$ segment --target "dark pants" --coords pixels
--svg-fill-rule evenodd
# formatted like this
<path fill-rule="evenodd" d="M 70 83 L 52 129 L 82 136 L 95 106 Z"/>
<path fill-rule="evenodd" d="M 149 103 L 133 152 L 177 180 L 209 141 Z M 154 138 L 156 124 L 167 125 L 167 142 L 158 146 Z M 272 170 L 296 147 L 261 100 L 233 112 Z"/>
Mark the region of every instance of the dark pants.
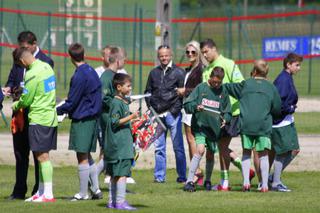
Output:
<path fill-rule="evenodd" d="M 23 132 L 19 132 L 15 134 L 13 134 L 13 140 L 14 152 L 16 160 L 16 180 L 12 195 L 16 197 L 21 197 L 21 198 L 25 197 L 25 196 L 27 192 L 27 179 L 29 163 L 29 156 L 30 150 L 28 138 L 28 131 L 26 127 Z M 35 184 L 31 195 L 35 194 L 38 189 L 39 183 L 39 166 L 38 162 L 33 154 L 35 169 Z"/>

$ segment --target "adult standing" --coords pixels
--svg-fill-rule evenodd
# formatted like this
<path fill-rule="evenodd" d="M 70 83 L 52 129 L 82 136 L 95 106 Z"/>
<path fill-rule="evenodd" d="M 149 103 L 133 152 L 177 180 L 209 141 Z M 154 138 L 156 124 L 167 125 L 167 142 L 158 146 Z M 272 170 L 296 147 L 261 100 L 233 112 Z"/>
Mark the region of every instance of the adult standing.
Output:
<path fill-rule="evenodd" d="M 16 161 L 16 176 L 14 188 L 12 193 L 8 199 L 25 199 L 27 191 L 27 178 L 29 163 L 29 156 L 30 150 L 28 138 L 28 109 L 23 110 L 24 124 L 22 130 L 12 133 L 13 137 L 13 141 L 14 153 Z M 54 64 L 53 60 L 44 54 L 37 45 L 37 39 L 34 33 L 30 31 L 23 31 L 18 35 L 17 39 L 19 47 L 24 47 L 30 50 L 35 58 L 47 63 L 53 68 Z M 24 77 L 26 69 L 20 65 L 14 63 L 10 71 L 7 82 L 3 90 L 4 96 L 9 96 L 20 87 L 24 87 Z M 31 194 L 34 195 L 37 191 L 39 184 L 39 168 L 38 163 L 33 152 L 34 159 L 35 171 L 35 184 Z M 16 113 L 13 113 L 13 117 L 14 117 Z"/>
<path fill-rule="evenodd" d="M 303 62 L 303 57 L 294 53 L 289 53 L 283 61 L 283 68 L 282 72 L 278 75 L 274 82 L 277 89 L 281 98 L 281 117 L 274 120 L 271 138 L 273 148 L 275 152 L 274 168 L 274 172 L 272 176 L 272 190 L 276 191 L 285 192 L 290 192 L 291 190 L 286 187 L 282 182 L 280 177 L 283 171 L 291 162 L 298 154 L 300 150 L 299 146 L 297 133 L 294 122 L 294 117 L 293 115 L 297 106 L 298 98 L 298 94 L 296 90 L 292 76 L 296 74 L 300 71 L 302 60 Z"/>
<path fill-rule="evenodd" d="M 49 150 L 55 150 L 57 146 L 57 125 L 58 125 L 56 109 L 56 102 L 55 77 L 54 72 L 50 65 L 37 59 L 32 55 L 31 51 L 23 47 L 15 50 L 14 55 L 15 61 L 27 69 L 24 79 L 25 81 L 23 92 L 19 100 L 14 102 L 12 106 L 13 111 L 17 111 L 21 108 L 29 108 L 28 118 L 29 120 L 29 126 L 28 133 L 30 149 L 32 150 L 40 164 L 39 167 L 39 177 L 40 183 L 36 193 L 25 201 L 40 202 L 54 202 L 55 200 L 53 196 L 52 187 L 53 168 L 49 156 Z"/>
<path fill-rule="evenodd" d="M 241 170 L 241 161 L 239 157 L 229 147 L 232 137 L 235 137 L 239 135 L 239 130 L 238 126 L 240 110 L 238 101 L 232 97 L 230 97 L 231 106 L 232 114 L 232 119 L 230 123 L 226 125 L 225 129 L 222 132 L 222 138 L 218 144 L 221 173 L 221 182 L 213 189 L 227 191 L 229 190 L 229 168 L 231 159 L 235 166 Z M 225 75 L 223 79 L 223 83 L 237 83 L 243 81 L 244 79 L 238 67 L 233 60 L 224 57 L 223 55 L 219 54 L 216 43 L 211 39 L 206 39 L 200 43 L 201 52 L 210 64 L 203 70 L 203 82 L 207 82 L 209 78 L 211 72 L 213 68 L 217 67 L 221 67 L 225 70 Z M 209 159 L 212 157 L 210 155 Z"/>
<path fill-rule="evenodd" d="M 184 86 L 184 77 L 185 75 L 183 70 L 175 65 L 172 60 L 172 52 L 169 46 L 165 45 L 158 46 L 157 55 L 161 64 L 150 71 L 146 87 L 145 93 L 151 93 L 151 97 L 146 99 L 146 103 L 148 107 L 152 107 L 159 115 L 166 126 L 170 131 L 171 138 L 175 155 L 176 163 L 176 170 L 178 175 L 177 182 L 186 182 L 186 160 L 183 142 L 181 117 L 182 101 L 182 97 L 179 96 L 176 89 Z M 166 140 L 167 130 L 155 141 L 155 158 L 154 181 L 158 183 L 162 183 L 166 181 Z"/>
<path fill-rule="evenodd" d="M 193 90 L 198 84 L 202 83 L 202 72 L 203 68 L 208 64 L 206 60 L 201 53 L 200 46 L 199 42 L 195 41 L 190 41 L 185 48 L 185 53 L 189 63 L 191 65 L 185 69 L 186 73 L 184 83 L 184 87 L 177 89 L 178 94 L 184 98 L 184 100 L 190 95 Z M 187 114 L 183 108 L 182 111 L 182 122 L 184 125 L 185 133 L 189 149 L 189 155 L 190 161 L 196 152 L 196 145 L 194 136 L 191 130 L 191 122 L 192 114 Z M 197 182 L 201 186 L 203 181 L 203 176 L 202 171 L 198 168 L 196 172 L 195 178 L 194 182 Z"/>

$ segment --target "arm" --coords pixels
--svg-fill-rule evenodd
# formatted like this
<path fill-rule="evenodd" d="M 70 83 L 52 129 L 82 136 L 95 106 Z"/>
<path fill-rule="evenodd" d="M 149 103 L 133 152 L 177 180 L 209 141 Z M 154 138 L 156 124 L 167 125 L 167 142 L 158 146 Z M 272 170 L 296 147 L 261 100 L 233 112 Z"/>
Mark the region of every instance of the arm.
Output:
<path fill-rule="evenodd" d="M 232 119 L 231 108 L 230 100 L 227 92 L 226 92 L 222 94 L 223 96 L 222 100 L 221 101 L 220 112 L 221 110 L 223 120 L 225 123 L 229 123 L 231 120 Z"/>
<path fill-rule="evenodd" d="M 282 114 L 284 114 L 285 115 L 294 113 L 296 106 L 288 102 L 288 98 L 290 95 L 291 88 L 289 82 L 288 84 L 287 79 L 284 79 L 284 78 L 274 82 L 274 84 L 276 87 L 280 96 L 281 100 L 281 108 Z"/>
<path fill-rule="evenodd" d="M 241 97 L 241 93 L 245 83 L 245 81 L 240 82 L 242 83 L 229 83 L 223 84 L 223 87 L 225 87 L 226 91 L 233 97 L 237 99 L 240 99 Z"/>
<path fill-rule="evenodd" d="M 112 80 L 111 79 L 108 81 L 107 82 L 102 80 L 102 93 L 103 97 L 102 102 L 103 108 L 108 111 L 110 108 L 111 102 L 114 96 L 114 89 L 112 84 Z"/>
<path fill-rule="evenodd" d="M 186 113 L 190 114 L 194 114 L 197 110 L 198 104 L 199 106 L 198 101 L 199 96 L 200 98 L 199 93 L 199 87 L 197 86 L 191 93 L 185 101 L 183 105 L 184 109 L 185 109 Z"/>
<path fill-rule="evenodd" d="M 152 95 L 152 78 L 151 74 L 152 76 L 152 70 L 149 74 L 147 82 L 145 92 L 144 90 L 145 95 L 147 93 L 151 93 Z M 150 97 L 146 97 L 148 98 L 145 98 L 146 104 L 149 109 L 150 105 Z"/>
<path fill-rule="evenodd" d="M 273 118 L 274 119 L 279 118 L 281 115 L 281 99 L 278 92 L 276 88 L 274 86 L 274 90 L 273 94 L 274 92 L 271 108 L 271 114 Z"/>
<path fill-rule="evenodd" d="M 13 111 L 15 111 L 21 108 L 25 108 L 29 107 L 32 103 L 36 92 L 36 88 L 37 88 L 39 81 L 38 83 L 37 79 L 35 75 L 30 76 L 27 74 L 26 73 L 25 80 L 25 86 L 23 90 L 23 92 L 19 100 L 20 101 L 14 102 L 14 103 L 12 107 Z"/>

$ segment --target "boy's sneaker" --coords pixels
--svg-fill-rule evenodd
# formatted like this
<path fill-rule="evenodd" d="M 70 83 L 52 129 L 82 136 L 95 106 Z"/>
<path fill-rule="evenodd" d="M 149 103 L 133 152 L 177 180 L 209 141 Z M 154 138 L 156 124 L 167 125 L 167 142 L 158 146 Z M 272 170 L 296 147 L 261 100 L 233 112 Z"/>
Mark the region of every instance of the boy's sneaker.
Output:
<path fill-rule="evenodd" d="M 291 192 L 291 190 L 287 188 L 284 184 L 281 183 L 279 184 L 275 187 L 272 187 L 271 189 L 272 191 L 285 192 Z"/>
<path fill-rule="evenodd" d="M 83 197 L 78 193 L 76 194 L 75 194 L 71 200 L 72 201 L 76 201 L 89 200 L 89 196 L 87 195 Z"/>
<path fill-rule="evenodd" d="M 247 185 L 243 185 L 242 191 L 245 192 L 249 192 L 250 190 L 250 184 L 245 184 Z"/>
<path fill-rule="evenodd" d="M 257 189 L 259 192 L 262 188 L 262 183 L 259 182 L 257 188 Z"/>
<path fill-rule="evenodd" d="M 126 210 L 133 211 L 131 210 L 136 210 L 138 209 L 134 207 L 130 205 L 129 205 L 127 201 L 125 201 L 121 203 L 117 203 L 114 208 L 117 209 L 122 210 Z"/>
<path fill-rule="evenodd" d="M 51 198 L 47 198 L 43 195 L 39 196 L 37 199 L 31 201 L 34 202 L 55 202 L 56 201 L 53 197 Z"/>
<path fill-rule="evenodd" d="M 129 184 L 135 184 L 136 183 L 134 179 L 131 177 L 127 177 L 126 179 L 126 183 Z"/>
<path fill-rule="evenodd" d="M 256 175 L 254 169 L 250 168 L 249 175 L 249 177 L 250 183 L 251 181 L 255 176 Z"/>
<path fill-rule="evenodd" d="M 99 188 L 96 192 L 92 193 L 91 199 L 94 200 L 104 199 L 103 198 L 103 194 Z"/>
<path fill-rule="evenodd" d="M 192 182 L 187 182 L 183 189 L 184 191 L 191 192 L 195 192 L 196 190 L 195 184 Z"/>
<path fill-rule="evenodd" d="M 211 191 L 212 187 L 211 181 L 205 181 L 204 183 L 204 187 L 206 191 Z"/>
<path fill-rule="evenodd" d="M 268 188 L 262 187 L 260 190 L 261 193 L 264 193 L 268 192 Z"/>
<path fill-rule="evenodd" d="M 40 195 L 36 194 L 34 195 L 29 198 L 25 199 L 25 202 L 32 202 L 40 197 L 38 196 Z"/>
<path fill-rule="evenodd" d="M 212 190 L 217 191 L 230 191 L 231 189 L 231 187 L 224 187 L 220 184 L 216 184 L 218 185 L 214 185 L 212 188 Z"/>

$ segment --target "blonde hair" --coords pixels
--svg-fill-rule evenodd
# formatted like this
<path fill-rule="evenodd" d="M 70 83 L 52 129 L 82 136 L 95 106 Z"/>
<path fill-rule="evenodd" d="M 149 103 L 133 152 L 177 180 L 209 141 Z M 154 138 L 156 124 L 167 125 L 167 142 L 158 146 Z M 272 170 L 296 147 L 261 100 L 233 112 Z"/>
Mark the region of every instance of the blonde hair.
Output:
<path fill-rule="evenodd" d="M 194 47 L 196 51 L 197 55 L 196 63 L 193 65 L 192 70 L 193 68 L 198 66 L 200 62 L 205 66 L 209 65 L 208 64 L 207 60 L 204 57 L 201 52 L 200 46 L 199 42 L 193 40 L 189 42 L 188 42 L 185 47 L 186 50 L 189 46 L 190 46 Z"/>
<path fill-rule="evenodd" d="M 254 74 L 261 77 L 267 77 L 268 71 L 269 71 L 269 67 L 268 63 L 264 60 L 263 59 L 259 59 L 255 61 L 254 62 L 254 66 L 252 72 L 252 73 L 256 73 Z"/>

